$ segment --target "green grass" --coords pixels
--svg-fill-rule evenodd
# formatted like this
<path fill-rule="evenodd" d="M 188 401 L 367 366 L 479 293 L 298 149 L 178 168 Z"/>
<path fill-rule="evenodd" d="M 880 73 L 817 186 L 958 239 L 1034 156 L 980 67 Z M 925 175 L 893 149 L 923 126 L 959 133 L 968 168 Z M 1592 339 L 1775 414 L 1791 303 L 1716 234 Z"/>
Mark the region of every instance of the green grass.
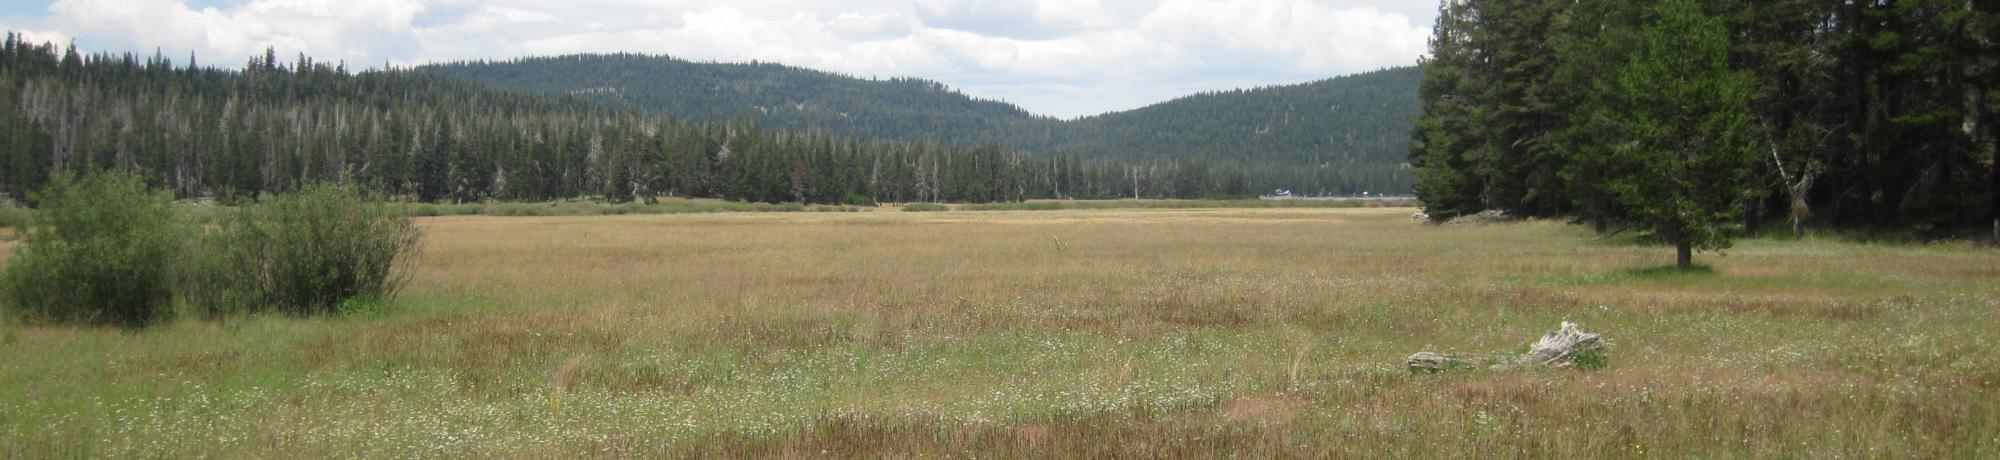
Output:
<path fill-rule="evenodd" d="M 28 209 L 8 207 L 0 207 L 0 229 L 17 228 L 27 225 L 32 216 L 32 211 Z"/>
<path fill-rule="evenodd" d="M 1297 200 L 1229 199 L 1203 199 L 1199 200 L 1167 199 L 1127 200 L 1037 200 L 1014 203 L 992 203 L 959 205 L 958 210 L 975 211 L 1038 211 L 1106 209 L 1247 209 L 1276 208 L 1351 208 L 1374 207 L 1406 207 L 1414 205 L 1414 200 Z"/>
<path fill-rule="evenodd" d="M 1409 209 L 1132 209 L 988 213 L 735 213 L 694 215 L 419 219 L 429 242 L 403 295 L 378 314 L 342 318 L 187 320 L 143 330 L 0 326 L 0 443 L 4 457 L 579 457 L 583 456 L 1092 457 L 1801 457 L 1990 458 L 2000 451 L 2000 300 L 2000 252 L 1948 246 L 1881 246 L 1822 240 L 1745 240 L 1726 256 L 1698 254 L 1709 273 L 1670 273 L 1671 248 L 1596 242 L 1585 229 L 1545 222 L 1461 228 L 1413 224 Z M 1467 370 L 1412 376 L 1402 359 L 1420 349 L 1476 356 L 1517 351 L 1566 319 L 1610 339 L 1600 370 Z"/>
<path fill-rule="evenodd" d="M 403 205 L 411 215 L 420 217 L 477 215 L 518 217 L 527 216 L 576 216 L 678 214 L 736 212 L 856 212 L 866 208 L 851 206 L 815 205 L 808 206 L 795 203 L 755 203 L 709 199 L 663 198 L 654 204 L 635 202 L 616 204 L 585 200 L 568 200 L 538 203 L 530 202 L 505 202 L 452 204 L 412 203 Z"/>

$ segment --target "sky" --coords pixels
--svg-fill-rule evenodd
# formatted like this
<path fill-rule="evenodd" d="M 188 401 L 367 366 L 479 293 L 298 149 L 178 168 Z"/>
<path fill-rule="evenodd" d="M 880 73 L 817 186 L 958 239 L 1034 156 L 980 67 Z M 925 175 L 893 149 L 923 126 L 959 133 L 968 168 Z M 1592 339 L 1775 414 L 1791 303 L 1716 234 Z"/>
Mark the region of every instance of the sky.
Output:
<path fill-rule="evenodd" d="M 0 0 L 0 29 L 93 52 L 162 52 L 180 62 L 192 53 L 203 65 L 237 67 L 268 47 L 287 57 L 303 53 L 322 61 L 344 61 L 352 68 L 579 53 L 632 52 L 720 62 L 776 62 L 863 77 L 918 77 L 939 81 L 975 97 L 1013 102 L 1034 113 L 1067 118 L 1135 108 L 1192 93 L 1302 82 L 1414 63 L 1424 52 L 1438 3 L 1433 0 L 821 0 L 813 1 L 707 0 Z"/>

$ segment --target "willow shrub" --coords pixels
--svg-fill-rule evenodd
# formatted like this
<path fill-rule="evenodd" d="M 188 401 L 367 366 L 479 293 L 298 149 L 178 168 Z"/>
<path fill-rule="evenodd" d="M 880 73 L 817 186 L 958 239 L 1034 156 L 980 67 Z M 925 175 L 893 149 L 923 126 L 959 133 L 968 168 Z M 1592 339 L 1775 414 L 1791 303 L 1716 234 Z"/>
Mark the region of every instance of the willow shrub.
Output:
<path fill-rule="evenodd" d="M 189 304 L 208 317 L 241 313 L 277 312 L 294 315 L 336 314 L 358 305 L 375 305 L 398 289 L 403 279 L 398 270 L 399 261 L 411 257 L 420 245 L 421 235 L 404 210 L 350 186 L 323 184 L 309 186 L 299 192 L 274 196 L 262 202 L 218 215 L 218 225 L 202 239 L 188 276 Z"/>
<path fill-rule="evenodd" d="M 138 177 L 102 171 L 82 177 L 58 176 L 43 190 L 31 196 L 39 207 L 27 224 L 21 241 L 0 279 L 0 296 L 14 313 L 32 322 L 45 322 L 141 326 L 166 316 L 171 311 L 175 272 L 189 226 L 167 195 L 150 191 Z"/>

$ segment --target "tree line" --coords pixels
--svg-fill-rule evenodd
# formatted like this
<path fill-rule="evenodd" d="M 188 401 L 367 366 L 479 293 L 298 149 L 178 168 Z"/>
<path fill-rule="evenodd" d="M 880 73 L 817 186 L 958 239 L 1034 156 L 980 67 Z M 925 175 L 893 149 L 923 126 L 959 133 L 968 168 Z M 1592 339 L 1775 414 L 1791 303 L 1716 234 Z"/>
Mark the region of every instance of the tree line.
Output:
<path fill-rule="evenodd" d="M 1568 217 L 1610 229 L 1632 226 L 1652 230 L 1663 239 L 1702 249 L 1726 246 L 1729 231 L 1759 234 L 1770 220 L 1790 220 L 1795 233 L 1811 226 L 1872 231 L 1909 231 L 1928 237 L 1950 236 L 1991 221 L 2000 240 L 2000 167 L 1995 161 L 1996 72 L 2000 72 L 2000 2 L 1949 0 L 1809 0 L 1629 2 L 1609 0 L 1448 0 L 1441 6 L 1420 92 L 1423 115 L 1418 119 L 1409 156 L 1417 171 L 1416 191 L 1436 220 L 1496 209 L 1523 216 Z"/>
<path fill-rule="evenodd" d="M 1117 161 L 1071 153 L 1034 154 L 996 144 L 957 145 L 931 140 L 865 140 L 816 128 L 763 128 L 757 118 L 679 118 L 587 103 L 570 97 L 509 93 L 427 71 L 392 67 L 358 72 L 303 56 L 286 63 L 269 50 L 237 71 L 176 63 L 161 55 L 92 54 L 27 41 L 10 33 L 0 53 L 0 192 L 20 202 L 55 176 L 110 170 L 133 175 L 182 199 L 244 200 L 327 182 L 352 184 L 407 200 L 464 202 L 486 200 L 538 201 L 585 196 L 620 202 L 671 196 L 800 203 L 916 202 L 984 202 L 1050 198 L 1195 198 L 1251 195 L 1295 180 L 1332 194 L 1394 180 L 1348 181 L 1353 171 L 1314 171 L 1196 160 Z"/>
<path fill-rule="evenodd" d="M 1288 173 L 1279 175 L 1249 174 L 1271 183 L 1263 191 L 1280 188 L 1329 194 L 1372 192 L 1407 193 L 1415 178 L 1403 167 L 1411 122 L 1417 113 L 1416 92 L 1421 73 L 1414 67 L 1394 68 L 1299 84 L 1200 93 L 1136 109 L 1068 120 L 1037 116 L 1009 103 L 972 98 L 933 81 L 917 79 L 865 79 L 769 63 L 732 64 L 692 62 L 671 57 L 623 53 L 574 55 L 433 64 L 419 68 L 517 91 L 567 96 L 602 105 L 673 116 L 748 116 L 771 128 L 825 130 L 834 134 L 881 140 L 932 141 L 969 145 L 992 144 L 1042 153 L 1081 152 L 1092 158 L 1133 162 L 1201 160 Z M 1322 174 L 1293 174 L 1290 170 L 1336 170 Z"/>

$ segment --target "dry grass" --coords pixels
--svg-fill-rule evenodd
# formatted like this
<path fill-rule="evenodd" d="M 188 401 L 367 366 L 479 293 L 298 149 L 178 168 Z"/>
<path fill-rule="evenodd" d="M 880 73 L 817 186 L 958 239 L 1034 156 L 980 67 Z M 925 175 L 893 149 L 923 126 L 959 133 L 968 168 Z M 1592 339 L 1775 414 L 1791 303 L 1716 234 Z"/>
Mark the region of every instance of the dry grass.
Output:
<path fill-rule="evenodd" d="M 1668 249 L 1605 240 L 1553 222 L 1445 229 L 1409 223 L 1409 209 L 1215 209 L 909 213 L 749 214 L 424 219 L 428 245 L 395 314 L 365 319 L 186 321 L 137 333 L 71 328 L 20 328 L 1 349 L 0 456 L 237 457 L 915 456 L 1322 457 L 1380 456 L 1985 457 L 2000 455 L 2000 355 L 2000 253 L 1955 247 L 1875 246 L 1826 241 L 1748 241 L 1725 257 L 1702 256 L 1715 273 L 1687 275 L 1648 270 L 1670 260 Z M 1399 361 L 1415 350 L 1485 353 L 1515 350 L 1566 318 L 1614 339 L 1608 370 L 1409 375 Z"/>

